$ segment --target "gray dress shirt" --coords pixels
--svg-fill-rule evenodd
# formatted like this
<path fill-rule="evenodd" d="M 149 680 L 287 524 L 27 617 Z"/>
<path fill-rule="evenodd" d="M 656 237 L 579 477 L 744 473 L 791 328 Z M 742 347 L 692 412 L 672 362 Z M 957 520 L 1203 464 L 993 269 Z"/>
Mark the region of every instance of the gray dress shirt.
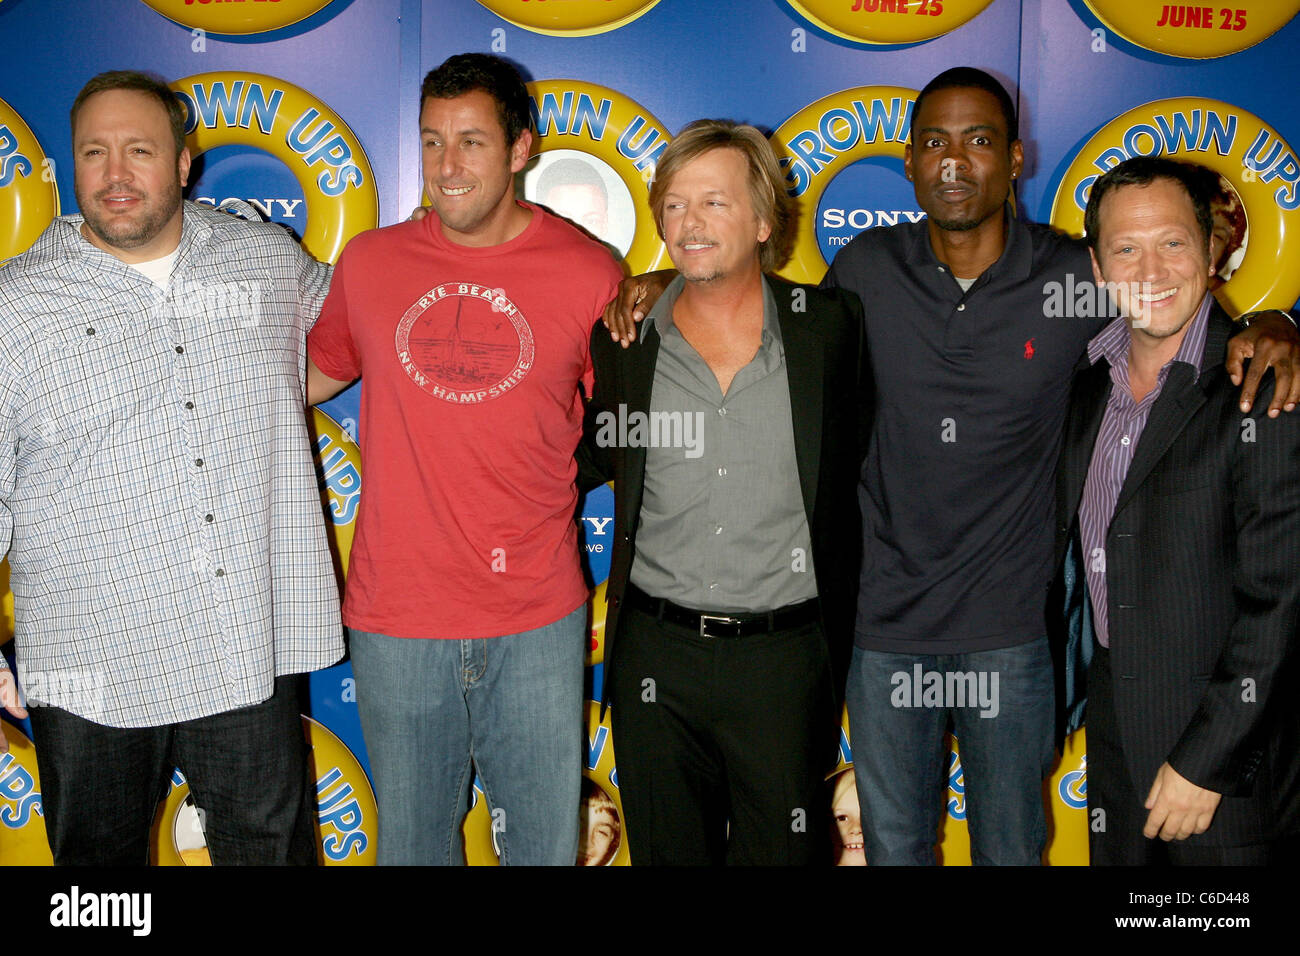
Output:
<path fill-rule="evenodd" d="M 672 323 L 673 306 L 685 283 L 679 275 L 660 298 L 648 318 L 661 338 L 650 403 L 650 416 L 681 413 L 681 441 L 673 442 L 671 429 L 650 427 L 643 496 L 631 582 L 646 593 L 697 610 L 753 612 L 772 610 L 817 597 L 810 536 L 797 469 L 785 355 L 772 290 L 764 279 L 764 318 L 761 344 L 753 359 L 735 376 L 725 397 L 712 370 Z"/>

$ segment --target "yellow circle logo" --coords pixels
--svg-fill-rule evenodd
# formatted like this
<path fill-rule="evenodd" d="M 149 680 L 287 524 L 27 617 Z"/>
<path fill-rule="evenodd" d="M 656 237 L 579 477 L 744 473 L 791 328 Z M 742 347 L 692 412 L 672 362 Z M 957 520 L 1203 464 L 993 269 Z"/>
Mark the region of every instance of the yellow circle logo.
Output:
<path fill-rule="evenodd" d="M 291 170 L 304 195 L 309 216 L 302 246 L 320 261 L 334 262 L 350 238 L 378 225 L 378 198 L 373 171 L 357 137 L 334 111 L 297 86 L 266 74 L 225 71 L 188 76 L 172 85 L 187 110 L 186 141 L 193 156 L 218 146 L 235 144 L 261 149 L 280 159 Z"/>
<path fill-rule="evenodd" d="M 303 726 L 310 748 L 309 764 L 315 785 L 316 821 L 319 861 L 325 865 L 374 865 L 376 857 L 377 816 L 375 798 L 368 779 L 352 752 L 339 738 L 316 720 L 303 716 Z M 153 861 L 155 865 L 211 866 L 211 861 L 204 833 L 204 810 L 195 805 L 184 777 L 178 770 L 173 772 L 170 789 L 155 819 L 153 838 Z"/>
<path fill-rule="evenodd" d="M 634 275 L 669 266 L 665 247 L 658 236 L 648 202 L 648 191 L 655 165 L 671 138 L 665 127 L 644 107 L 615 90 L 577 80 L 546 80 L 527 84 L 537 119 L 537 151 L 544 160 L 550 150 L 584 153 L 599 164 L 590 170 L 597 183 L 601 172 L 609 169 L 608 178 L 615 177 L 632 211 L 625 260 Z M 536 200 L 566 214 L 547 193 L 538 193 Z M 608 238 L 593 227 L 588 229 L 600 240 Z M 613 198 L 605 188 L 606 201 Z M 583 161 L 570 158 L 567 163 Z"/>
<path fill-rule="evenodd" d="M 660 0 L 549 0 L 477 0 L 481 5 L 512 24 L 534 32 L 555 36 L 586 36 L 612 31 L 633 21 L 655 6 Z"/>
<path fill-rule="evenodd" d="M 877 44 L 905 44 L 929 40 L 943 35 L 967 23 L 991 4 L 992 0 L 786 0 L 799 14 L 822 29 L 848 40 Z"/>
<path fill-rule="evenodd" d="M 321 483 L 323 503 L 331 523 L 332 534 L 342 573 L 346 577 L 362 487 L 360 452 L 351 432 L 319 409 L 313 409 L 312 420 L 316 462 Z"/>
<path fill-rule="evenodd" d="M 1054 197 L 1051 224 L 1076 236 L 1082 235 L 1084 211 L 1091 186 L 1098 176 L 1129 157 L 1163 155 L 1204 166 L 1218 173 L 1244 209 L 1244 247 L 1232 276 L 1216 293 L 1234 313 L 1269 307 L 1289 309 L 1300 296 L 1300 165 L 1293 148 L 1270 126 L 1251 113 L 1221 101 L 1195 97 L 1176 97 L 1152 102 L 1128 111 L 1101 128 L 1082 148 L 1067 169 Z"/>
<path fill-rule="evenodd" d="M 826 272 L 826 263 L 816 239 L 816 220 L 820 198 L 836 175 L 860 159 L 882 155 L 897 161 L 898 172 L 902 175 L 904 148 L 909 137 L 911 116 L 917 90 L 888 86 L 871 86 L 847 90 L 825 96 L 793 115 L 772 134 L 771 140 L 789 182 L 788 192 L 798 200 L 800 225 L 790 260 L 779 273 L 795 282 L 818 283 Z"/>
<path fill-rule="evenodd" d="M 48 160 L 32 132 L 20 116 L 4 101 L 0 99 L 0 263 L 26 250 L 59 212 L 59 201 L 52 160 Z"/>
<path fill-rule="evenodd" d="M 49 865 L 53 863 L 43 818 L 43 811 L 35 750 L 31 741 L 14 726 L 0 719 L 0 732 L 8 742 L 8 752 L 0 753 L 0 866 L 23 865 Z"/>
<path fill-rule="evenodd" d="M 1300 12 L 1300 0 L 1232 0 L 1231 4 L 1179 3 L 1163 0 L 1086 0 L 1088 6 L 1101 22 L 1128 41 L 1151 51 L 1178 57 L 1208 59 L 1232 54 L 1249 48 L 1273 34 Z"/>
<path fill-rule="evenodd" d="M 230 3 L 223 0 L 142 0 L 152 9 L 179 24 L 219 34 L 242 35 L 271 31 L 297 23 L 324 8 L 332 0 L 261 0 L 257 2 Z"/>

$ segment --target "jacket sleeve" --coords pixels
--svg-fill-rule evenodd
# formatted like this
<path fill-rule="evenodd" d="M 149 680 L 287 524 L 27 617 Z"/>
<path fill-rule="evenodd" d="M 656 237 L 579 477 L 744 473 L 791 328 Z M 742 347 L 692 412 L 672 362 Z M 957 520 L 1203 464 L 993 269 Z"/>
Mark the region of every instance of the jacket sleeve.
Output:
<path fill-rule="evenodd" d="M 1274 420 L 1262 415 L 1242 419 L 1234 456 L 1232 491 L 1237 543 L 1233 588 L 1238 612 L 1228 641 L 1194 715 L 1167 760 L 1178 773 L 1199 786 L 1227 795 L 1248 794 L 1272 723 L 1280 709 L 1293 708 L 1294 687 L 1285 686 L 1287 669 L 1295 655 L 1300 618 L 1300 481 L 1300 417 L 1284 413 Z M 1268 375 L 1255 407 L 1267 407 L 1274 383 Z"/>
<path fill-rule="evenodd" d="M 591 399 L 587 402 L 584 414 L 583 436 L 575 452 L 575 458 L 578 466 L 577 483 L 580 492 L 586 492 L 614 478 L 610 443 L 601 440 L 601 425 L 607 411 L 606 404 L 608 396 L 616 389 L 611 377 L 616 373 L 609 354 L 612 343 L 602 324 L 598 321 L 591 332 L 591 353 L 594 375 L 594 382 Z"/>

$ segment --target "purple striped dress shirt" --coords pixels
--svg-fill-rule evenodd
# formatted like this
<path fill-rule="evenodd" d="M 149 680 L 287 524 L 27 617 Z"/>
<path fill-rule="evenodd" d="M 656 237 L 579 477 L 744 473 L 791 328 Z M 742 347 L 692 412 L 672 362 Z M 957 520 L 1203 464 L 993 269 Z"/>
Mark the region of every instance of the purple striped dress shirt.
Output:
<path fill-rule="evenodd" d="M 1093 364 L 1103 357 L 1109 362 L 1112 386 L 1091 459 L 1079 511 L 1080 531 L 1086 575 L 1093 611 L 1094 630 L 1100 645 L 1109 647 L 1105 544 L 1114 509 L 1150 412 L 1162 389 L 1172 361 L 1190 364 L 1198 377 L 1207 333 L 1212 296 L 1206 293 L 1173 359 L 1160 370 L 1155 388 L 1139 402 L 1134 401 L 1130 386 L 1128 365 L 1131 337 L 1127 319 L 1120 317 L 1111 322 L 1088 344 L 1088 360 Z"/>

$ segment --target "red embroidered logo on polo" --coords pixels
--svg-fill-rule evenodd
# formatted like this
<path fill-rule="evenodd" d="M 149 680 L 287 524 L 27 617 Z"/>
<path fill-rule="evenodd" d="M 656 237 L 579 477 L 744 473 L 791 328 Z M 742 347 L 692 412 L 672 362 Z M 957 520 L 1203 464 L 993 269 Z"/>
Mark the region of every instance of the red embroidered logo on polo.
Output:
<path fill-rule="evenodd" d="M 395 344 L 399 361 L 409 378 L 428 394 L 453 404 L 478 403 L 499 397 L 522 382 L 534 364 L 535 346 L 533 333 L 521 310 L 501 290 L 470 283 L 442 283 L 425 293 L 407 309 L 397 327 Z"/>

